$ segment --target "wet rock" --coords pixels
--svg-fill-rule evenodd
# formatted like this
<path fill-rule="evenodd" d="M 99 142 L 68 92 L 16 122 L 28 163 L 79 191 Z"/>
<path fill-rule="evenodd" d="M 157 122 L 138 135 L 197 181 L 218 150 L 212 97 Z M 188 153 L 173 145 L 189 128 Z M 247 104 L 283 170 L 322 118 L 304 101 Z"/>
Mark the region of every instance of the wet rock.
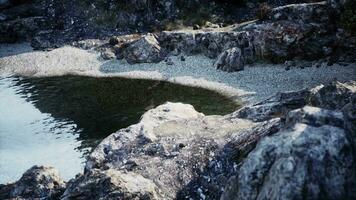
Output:
<path fill-rule="evenodd" d="M 151 34 L 147 34 L 149 35 L 144 36 L 140 39 L 136 41 L 131 44 L 125 49 L 124 56 L 126 60 L 130 63 L 155 63 L 161 61 L 164 57 L 164 53 L 161 48 L 155 36 Z"/>
<path fill-rule="evenodd" d="M 51 167 L 38 166 L 34 166 L 26 171 L 19 180 L 14 183 L 6 185 L 0 185 L 0 199 L 10 199 L 14 198 L 27 199 L 57 199 L 63 192 L 65 188 L 65 184 L 59 175 L 58 171 Z"/>
<path fill-rule="evenodd" d="M 233 72 L 234 71 L 239 71 L 244 69 L 244 58 L 243 58 L 241 50 L 238 48 L 231 48 L 233 49 L 229 49 L 220 54 L 215 63 L 214 62 L 214 67 L 223 71 Z"/>
<path fill-rule="evenodd" d="M 73 199 L 116 199 L 129 200 L 133 199 L 144 200 L 154 200 L 161 199 L 159 195 L 159 191 L 154 183 L 138 174 L 130 172 L 122 172 L 114 170 L 108 170 L 103 171 L 94 170 L 84 175 L 81 175 L 75 179 L 70 181 L 66 190 L 60 199 L 66 200 Z"/>
<path fill-rule="evenodd" d="M 353 150 L 353 142 L 339 123 L 342 118 L 341 112 L 328 111 L 316 108 L 307 107 L 300 110 L 294 111 L 290 113 L 290 120 L 287 121 L 287 128 L 281 130 L 277 133 L 261 140 L 257 146 L 248 156 L 243 162 L 236 176 L 231 178 L 221 199 L 313 199 L 354 199 L 356 194 L 353 190 L 355 171 L 355 154 Z"/>

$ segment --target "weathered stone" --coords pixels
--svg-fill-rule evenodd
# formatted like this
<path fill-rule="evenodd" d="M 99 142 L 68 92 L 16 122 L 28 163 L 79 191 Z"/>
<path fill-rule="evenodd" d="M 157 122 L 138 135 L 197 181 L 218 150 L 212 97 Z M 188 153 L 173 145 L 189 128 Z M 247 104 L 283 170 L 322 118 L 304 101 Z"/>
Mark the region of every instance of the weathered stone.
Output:
<path fill-rule="evenodd" d="M 112 200 L 116 199 L 129 200 L 133 199 L 142 200 L 155 200 L 160 199 L 159 191 L 154 183 L 138 174 L 130 172 L 122 172 L 114 170 L 94 170 L 84 175 L 80 175 L 75 179 L 71 180 L 68 184 L 68 186 L 61 198 L 62 200 L 79 199 L 99 199 Z"/>
<path fill-rule="evenodd" d="M 339 110 L 343 108 L 347 103 L 351 102 L 352 94 L 356 93 L 356 84 L 355 80 L 347 83 L 334 82 L 326 85 L 321 85 L 317 87 L 312 89 L 311 92 L 312 93 L 310 99 L 311 105 L 327 109 L 331 109 L 332 110 L 337 109 Z"/>
<path fill-rule="evenodd" d="M 140 39 L 136 41 L 129 45 L 129 47 L 125 49 L 124 56 L 126 60 L 130 63 L 153 63 L 161 61 L 164 57 L 164 53 L 154 35 L 150 34 L 144 36 Z"/>
<path fill-rule="evenodd" d="M 356 94 L 353 94 L 351 98 L 351 101 L 347 104 L 346 104 L 342 110 L 343 114 L 344 112 L 345 122 L 345 129 L 347 130 L 354 135 L 355 139 L 356 137 Z"/>
<path fill-rule="evenodd" d="M 235 47 L 236 48 L 229 49 L 220 54 L 215 63 L 214 64 L 215 68 L 220 70 L 230 72 L 243 70 L 244 68 L 244 59 L 242 55 L 242 53 L 240 49 Z"/>
<path fill-rule="evenodd" d="M 51 167 L 38 166 L 34 166 L 26 171 L 20 179 L 16 182 L 11 184 L 5 185 L 0 185 L 0 199 L 10 199 L 14 198 L 27 199 L 57 199 L 63 192 L 65 187 L 65 183 L 60 177 L 57 170 Z"/>
<path fill-rule="evenodd" d="M 101 57 L 106 60 L 108 60 L 115 59 L 116 57 L 115 53 L 111 50 L 109 49 L 107 49 L 102 52 L 101 53 Z"/>
<path fill-rule="evenodd" d="M 224 145 L 224 138 L 233 133 L 238 135 L 238 132 L 248 127 L 254 126 L 254 124 L 247 120 L 233 119 L 226 119 L 220 116 L 205 116 L 197 112 L 189 105 L 168 103 L 151 110 L 144 114 L 140 123 L 121 130 L 102 141 L 89 157 L 86 166 L 86 173 L 98 169 L 103 170 L 110 169 L 122 171 L 127 170 L 141 175 L 154 182 L 162 193 L 163 199 L 167 199 L 184 198 L 188 196 L 194 199 L 203 194 L 207 198 L 218 198 L 225 183 L 226 177 L 234 171 L 233 164 L 230 158 L 223 155 L 218 156 Z"/>
<path fill-rule="evenodd" d="M 340 112 L 322 109 L 316 107 L 306 106 L 302 108 L 294 110 L 289 112 L 286 119 L 286 123 L 289 124 L 303 123 L 309 125 L 317 127 L 324 125 L 329 125 L 341 128 L 345 127 L 344 126 L 344 118 L 342 113 Z"/>
<path fill-rule="evenodd" d="M 296 111 L 291 116 L 297 119 L 289 120 L 288 127 L 269 137 L 262 139 L 257 146 L 248 156 L 243 162 L 236 176 L 231 178 L 221 199 L 240 199 L 248 199 L 354 199 L 356 194 L 353 189 L 355 173 L 355 154 L 353 150 L 353 144 L 344 129 L 331 125 L 335 124 L 339 125 L 340 113 L 330 113 L 333 111 L 315 110 L 302 115 L 297 113 L 305 112 L 307 109 Z M 331 121 L 337 123 L 332 123 L 328 120 L 319 120 L 337 116 Z M 317 119 L 318 124 L 312 119 Z"/>

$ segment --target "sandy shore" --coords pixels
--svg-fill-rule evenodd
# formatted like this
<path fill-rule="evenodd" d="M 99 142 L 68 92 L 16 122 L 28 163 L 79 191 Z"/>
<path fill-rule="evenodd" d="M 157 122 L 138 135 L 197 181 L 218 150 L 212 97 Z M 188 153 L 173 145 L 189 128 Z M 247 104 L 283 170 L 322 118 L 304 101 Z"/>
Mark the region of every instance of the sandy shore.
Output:
<path fill-rule="evenodd" d="M 339 65 L 327 66 L 323 66 L 319 68 L 311 67 L 312 63 L 306 63 L 304 69 L 296 68 L 286 71 L 283 65 L 258 64 L 247 66 L 244 71 L 229 73 L 215 70 L 213 66 L 214 60 L 201 56 L 187 56 L 185 61 L 181 61 L 178 57 L 171 57 L 175 65 L 168 65 L 163 61 L 156 64 L 139 64 L 131 65 L 123 60 L 118 60 L 106 61 L 102 60 L 97 52 L 88 51 L 72 47 L 62 47 L 49 52 L 37 51 L 32 51 L 28 44 L 0 44 L 0 74 L 11 74 L 40 77 L 41 76 L 58 76 L 68 74 L 72 74 L 103 77 L 110 76 L 164 80 L 185 85 L 201 87 L 214 90 L 226 95 L 237 98 L 241 97 L 244 101 L 251 102 L 255 102 L 272 95 L 277 92 L 297 90 L 322 84 L 337 80 L 341 81 L 356 80 L 356 64 L 351 64 L 344 66 Z"/>

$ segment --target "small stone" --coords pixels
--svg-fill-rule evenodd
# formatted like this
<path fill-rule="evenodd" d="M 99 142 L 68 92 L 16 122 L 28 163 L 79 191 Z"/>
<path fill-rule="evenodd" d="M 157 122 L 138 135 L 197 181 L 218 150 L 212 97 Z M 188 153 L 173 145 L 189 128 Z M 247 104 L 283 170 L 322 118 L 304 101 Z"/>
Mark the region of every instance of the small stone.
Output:
<path fill-rule="evenodd" d="M 109 44 L 113 46 L 119 43 L 119 42 L 118 38 L 114 36 L 115 37 L 111 37 L 109 40 Z"/>
<path fill-rule="evenodd" d="M 165 61 L 167 65 L 174 65 L 174 63 L 172 59 L 170 58 L 166 58 Z"/>
<path fill-rule="evenodd" d="M 180 55 L 180 59 L 181 61 L 185 61 L 186 59 L 183 55 L 181 57 Z"/>
<path fill-rule="evenodd" d="M 198 24 L 194 24 L 196 25 L 193 25 L 193 30 L 197 30 L 201 28 L 200 27 Z"/>
<path fill-rule="evenodd" d="M 101 57 L 106 60 L 110 60 L 116 58 L 115 53 L 108 49 L 107 49 L 101 53 Z"/>

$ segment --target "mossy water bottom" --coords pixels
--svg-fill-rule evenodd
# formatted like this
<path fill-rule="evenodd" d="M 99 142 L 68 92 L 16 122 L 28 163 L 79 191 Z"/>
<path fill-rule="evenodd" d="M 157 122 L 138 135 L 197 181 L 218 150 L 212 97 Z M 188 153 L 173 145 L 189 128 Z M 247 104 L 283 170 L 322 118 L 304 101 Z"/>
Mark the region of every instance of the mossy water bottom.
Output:
<path fill-rule="evenodd" d="M 0 77 L 0 183 L 17 180 L 25 170 L 36 164 L 54 166 L 60 170 L 62 176 L 67 179 L 74 177 L 76 173 L 81 172 L 86 154 L 100 142 L 105 137 L 121 128 L 137 123 L 144 112 L 168 101 L 173 102 L 181 102 L 191 104 L 199 111 L 207 115 L 214 114 L 227 114 L 239 108 L 239 104 L 234 101 L 215 92 L 199 88 L 189 87 L 158 81 L 128 79 L 111 77 L 107 78 L 100 78 L 73 76 L 64 76 L 60 77 L 40 78 Z"/>

